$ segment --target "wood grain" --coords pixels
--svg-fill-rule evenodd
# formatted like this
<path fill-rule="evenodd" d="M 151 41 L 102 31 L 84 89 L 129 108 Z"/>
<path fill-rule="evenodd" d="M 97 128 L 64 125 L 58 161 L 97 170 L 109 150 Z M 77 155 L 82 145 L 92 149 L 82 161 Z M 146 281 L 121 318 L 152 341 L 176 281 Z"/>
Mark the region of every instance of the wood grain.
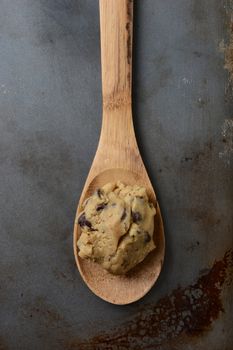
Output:
<path fill-rule="evenodd" d="M 132 28 L 133 14 L 133 1 L 128 1 L 100 0 L 100 19 L 101 41 L 102 82 L 103 106 L 106 111 L 120 108 L 125 105 L 131 105 L 132 58 L 132 38 L 133 32 Z"/>
<path fill-rule="evenodd" d="M 132 72 L 132 47 L 133 25 L 133 0 L 100 0 L 101 57 L 103 110 L 101 134 L 96 154 L 79 201 L 74 229 L 74 251 L 76 262 L 83 280 L 94 293 L 106 301 L 116 304 L 127 304 L 137 300 L 147 293 L 159 276 L 163 262 L 165 246 L 163 224 L 158 202 L 138 149 L 134 131 L 132 115 L 131 98 Z M 125 276 L 113 276 L 95 263 L 79 258 L 77 247 L 77 242 L 80 232 L 77 222 L 77 217 L 81 210 L 81 206 L 85 198 L 91 195 L 98 188 L 109 182 L 118 181 L 131 185 L 138 184 L 146 188 L 150 199 L 158 209 L 155 218 L 155 232 L 154 237 L 156 248 L 145 260 Z"/>

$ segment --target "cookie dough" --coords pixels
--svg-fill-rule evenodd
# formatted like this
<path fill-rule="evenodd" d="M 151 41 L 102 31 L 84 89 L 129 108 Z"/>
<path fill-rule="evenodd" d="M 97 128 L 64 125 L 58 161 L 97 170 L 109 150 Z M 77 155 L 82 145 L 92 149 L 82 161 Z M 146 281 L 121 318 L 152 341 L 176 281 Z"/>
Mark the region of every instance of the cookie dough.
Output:
<path fill-rule="evenodd" d="M 78 223 L 81 229 L 81 234 L 77 243 L 79 250 L 78 254 L 82 258 L 88 258 L 100 264 L 105 269 L 114 274 L 124 274 L 144 259 L 155 247 L 153 238 L 154 228 L 154 218 L 156 211 L 152 203 L 149 200 L 145 188 L 136 185 L 132 186 L 125 185 L 120 182 L 115 183 L 109 183 L 99 189 L 83 203 L 83 210 L 78 219 Z"/>

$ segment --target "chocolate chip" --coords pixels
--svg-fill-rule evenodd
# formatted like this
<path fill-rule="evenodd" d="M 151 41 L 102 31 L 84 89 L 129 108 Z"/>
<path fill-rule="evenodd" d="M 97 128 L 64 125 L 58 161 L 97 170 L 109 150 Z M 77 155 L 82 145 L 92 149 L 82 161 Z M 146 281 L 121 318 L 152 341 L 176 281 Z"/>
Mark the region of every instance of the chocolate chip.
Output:
<path fill-rule="evenodd" d="M 142 196 L 136 196 L 136 198 L 143 199 L 145 198 Z"/>
<path fill-rule="evenodd" d="M 135 223 L 142 220 L 142 217 L 140 213 L 138 212 L 132 212 L 132 218 L 134 223 Z"/>
<path fill-rule="evenodd" d="M 92 227 L 91 222 L 86 219 L 85 214 L 86 213 L 82 213 L 79 218 L 78 221 L 78 223 L 80 226 L 81 227 L 87 226 L 88 227 L 91 229 Z"/>
<path fill-rule="evenodd" d="M 127 213 L 126 212 L 126 208 L 124 208 L 122 215 L 120 220 L 123 221 L 126 217 Z"/>
<path fill-rule="evenodd" d="M 121 264 L 122 267 L 127 267 L 129 264 L 127 260 L 125 259 L 124 258 Z"/>
<path fill-rule="evenodd" d="M 103 191 L 101 189 L 97 189 L 97 194 L 100 199 L 101 199 L 103 195 Z"/>
<path fill-rule="evenodd" d="M 145 243 L 149 243 L 151 241 L 151 237 L 148 232 L 145 232 L 144 241 Z"/>
<path fill-rule="evenodd" d="M 107 204 L 106 203 L 102 203 L 98 205 L 97 204 L 96 211 L 100 211 L 104 209 L 105 208 Z"/>

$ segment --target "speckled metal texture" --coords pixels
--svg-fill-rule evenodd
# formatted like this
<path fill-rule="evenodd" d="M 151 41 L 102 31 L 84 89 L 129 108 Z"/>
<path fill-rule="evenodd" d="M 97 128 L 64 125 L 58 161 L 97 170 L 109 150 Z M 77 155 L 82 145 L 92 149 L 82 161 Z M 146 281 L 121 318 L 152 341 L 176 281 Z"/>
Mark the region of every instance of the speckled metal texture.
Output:
<path fill-rule="evenodd" d="M 98 0 L 0 0 L 0 202 L 0 350 L 79 350 L 106 349 L 110 350 L 139 349 L 153 350 L 190 349 L 233 350 L 232 312 L 232 263 L 233 229 L 232 214 L 233 198 L 232 165 L 232 91 L 228 73 L 224 66 L 224 53 L 229 39 L 231 2 L 215 0 L 135 0 L 134 55 L 134 82 L 133 103 L 135 128 L 140 149 L 160 202 L 165 224 L 166 240 L 166 256 L 164 268 L 158 282 L 148 295 L 139 302 L 123 307 L 108 304 L 94 296 L 84 284 L 75 265 L 72 248 L 72 231 L 77 202 L 94 155 L 98 140 L 101 123 L 101 91 Z"/>

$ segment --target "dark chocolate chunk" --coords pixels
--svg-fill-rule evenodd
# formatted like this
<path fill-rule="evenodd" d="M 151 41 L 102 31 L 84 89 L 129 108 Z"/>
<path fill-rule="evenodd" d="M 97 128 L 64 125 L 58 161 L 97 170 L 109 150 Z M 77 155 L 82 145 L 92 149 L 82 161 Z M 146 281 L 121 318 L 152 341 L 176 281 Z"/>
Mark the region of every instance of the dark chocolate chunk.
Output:
<path fill-rule="evenodd" d="M 125 259 L 124 258 L 121 264 L 121 266 L 126 268 L 128 265 L 129 265 L 127 260 Z"/>
<path fill-rule="evenodd" d="M 127 213 L 126 212 L 126 208 L 124 208 L 122 215 L 120 220 L 123 221 L 126 217 Z"/>
<path fill-rule="evenodd" d="M 100 199 L 102 198 L 103 194 L 102 190 L 101 189 L 97 189 L 97 194 Z"/>
<path fill-rule="evenodd" d="M 138 212 L 132 212 L 132 219 L 134 223 L 135 223 L 142 220 L 142 217 L 140 213 Z"/>
<path fill-rule="evenodd" d="M 143 199 L 145 198 L 142 196 L 136 196 L 136 198 Z"/>
<path fill-rule="evenodd" d="M 88 227 L 91 229 L 92 227 L 91 222 L 86 219 L 85 214 L 86 213 L 82 213 L 79 218 L 78 221 L 78 223 L 80 226 L 81 227 L 87 226 Z"/>
<path fill-rule="evenodd" d="M 100 203 L 102 204 L 97 205 L 96 210 L 97 211 L 103 210 L 106 206 L 108 204 L 104 203 Z"/>
<path fill-rule="evenodd" d="M 151 241 L 151 237 L 148 232 L 145 232 L 144 241 L 145 243 L 149 243 Z"/>

